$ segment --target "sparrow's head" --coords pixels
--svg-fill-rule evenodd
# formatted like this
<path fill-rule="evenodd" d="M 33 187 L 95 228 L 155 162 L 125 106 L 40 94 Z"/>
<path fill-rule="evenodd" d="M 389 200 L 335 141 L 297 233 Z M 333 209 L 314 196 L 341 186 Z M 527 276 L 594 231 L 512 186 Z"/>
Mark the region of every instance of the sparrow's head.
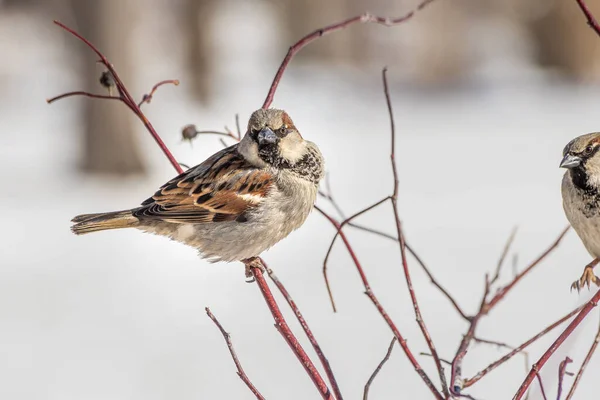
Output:
<path fill-rule="evenodd" d="M 585 190 L 596 190 L 600 189 L 600 133 L 596 132 L 580 136 L 574 139 L 567 144 L 563 151 L 563 158 L 560 164 L 560 168 L 565 168 L 569 170 L 574 184 L 578 187 Z"/>
<path fill-rule="evenodd" d="M 323 170 L 323 161 L 320 153 L 316 145 L 303 139 L 289 116 L 285 111 L 276 109 L 259 109 L 252 114 L 249 120 L 246 133 L 239 146 L 238 150 L 245 158 L 249 162 L 259 167 L 271 166 L 280 169 L 287 169 L 302 177 L 317 182 L 322 178 Z"/>

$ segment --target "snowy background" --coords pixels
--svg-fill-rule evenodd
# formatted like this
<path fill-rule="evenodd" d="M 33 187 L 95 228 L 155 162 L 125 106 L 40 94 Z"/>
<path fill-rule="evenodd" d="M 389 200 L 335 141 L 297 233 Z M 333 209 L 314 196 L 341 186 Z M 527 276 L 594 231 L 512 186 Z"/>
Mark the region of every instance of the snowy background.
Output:
<path fill-rule="evenodd" d="M 208 305 L 230 333 L 246 373 L 267 399 L 317 399 L 315 388 L 280 336 L 256 286 L 245 283 L 242 265 L 209 264 L 199 259 L 194 250 L 158 237 L 127 230 L 76 237 L 69 232 L 70 218 L 76 214 L 134 207 L 175 173 L 140 124 L 138 133 L 153 171 L 148 177 L 115 179 L 80 174 L 78 168 L 79 115 L 84 99 L 68 99 L 49 106 L 44 99 L 82 86 L 73 74 L 66 42 L 72 39 L 51 24 L 52 15 L 44 19 L 0 14 L 0 176 L 4 184 L 0 238 L 0 399 L 253 399 L 238 377 L 222 337 L 203 311 Z M 599 129 L 600 89 L 592 85 L 579 86 L 554 80 L 520 61 L 507 45 L 480 65 L 471 82 L 450 90 L 419 90 L 396 76 L 394 65 L 388 65 L 398 133 L 396 150 L 400 175 L 400 207 L 407 239 L 468 314 L 476 310 L 483 288 L 484 273 L 492 271 L 512 228 L 519 227 L 514 249 L 521 269 L 548 247 L 567 223 L 561 207 L 559 163 L 563 146 L 575 136 Z M 350 68 L 303 65 L 290 68 L 272 105 L 288 110 L 305 137 L 318 143 L 327 160 L 333 191 L 348 215 L 390 193 L 389 124 L 379 73 L 360 74 Z M 386 350 L 392 335 L 366 296 L 352 262 L 341 244 L 336 245 L 329 270 L 339 312 L 332 314 L 322 277 L 322 260 L 335 230 L 315 212 L 303 227 L 264 255 L 299 305 L 324 350 L 347 400 L 361 398 L 364 384 Z M 215 52 L 222 66 L 217 76 L 219 93 L 210 109 L 194 103 L 182 88 L 163 88 L 145 111 L 181 163 L 196 164 L 220 148 L 217 137 L 202 137 L 191 146 L 180 141 L 179 129 L 188 122 L 210 130 L 233 125 L 235 112 L 244 120 L 260 105 L 286 47 L 273 41 L 273 26 L 250 23 L 245 17 L 250 7 L 225 8 L 220 15 L 222 26 L 237 26 L 220 36 Z M 560 247 L 481 323 L 478 336 L 517 345 L 588 298 L 590 292 L 570 293 L 569 286 L 590 259 L 574 233 L 569 232 Z M 428 350 L 415 322 L 402 272 L 397 244 L 351 230 L 349 236 L 376 293 L 415 353 Z M 144 61 L 132 86 L 139 95 L 160 79 L 180 78 L 185 86 L 176 38 L 166 23 L 140 29 L 138 50 Z M 451 360 L 467 326 L 411 260 L 413 280 L 424 318 L 441 356 Z M 370 399 L 429 399 L 428 392 L 398 347 L 372 387 Z M 558 362 L 568 354 L 575 362 L 568 368 L 575 373 L 594 337 L 599 315 L 596 310 L 543 370 L 547 392 L 554 398 Z M 487 376 L 468 393 L 479 399 L 510 399 L 526 374 L 522 356 Z M 505 353 L 493 347 L 475 344 L 464 361 L 463 372 L 469 377 Z M 589 366 L 575 398 L 586 399 L 596 397 L 600 355 Z M 387 207 L 364 216 L 359 222 L 393 233 L 393 221 Z M 530 348 L 532 363 L 558 334 L 558 329 Z M 314 355 L 288 308 L 279 299 L 288 321 L 310 354 Z M 419 355 L 419 361 L 438 385 L 432 359 Z M 156 21 L 159 13 L 148 9 L 141 17 Z M 502 278 L 505 283 L 512 277 L 510 263 Z M 540 398 L 536 388 L 529 398 Z"/>

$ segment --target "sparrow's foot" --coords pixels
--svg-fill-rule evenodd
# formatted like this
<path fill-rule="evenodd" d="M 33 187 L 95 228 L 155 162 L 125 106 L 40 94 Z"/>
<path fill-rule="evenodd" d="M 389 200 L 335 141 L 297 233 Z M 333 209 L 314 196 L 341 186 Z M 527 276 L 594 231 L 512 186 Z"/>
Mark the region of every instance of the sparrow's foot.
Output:
<path fill-rule="evenodd" d="M 600 262 L 600 259 L 596 259 L 593 261 L 584 268 L 584 271 L 580 279 L 574 282 L 571 286 L 571 290 L 576 289 L 578 292 L 587 285 L 588 289 L 589 289 L 592 283 L 597 284 L 595 285 L 600 286 L 600 279 L 595 275 L 593 270 L 596 265 Z"/>
<path fill-rule="evenodd" d="M 245 266 L 245 270 L 246 282 L 249 283 L 253 283 L 255 280 L 254 275 L 252 271 L 252 268 L 256 268 L 260 269 L 261 273 L 265 273 L 265 268 L 260 259 L 260 258 L 256 257 L 252 257 L 244 260 L 242 260 Z"/>

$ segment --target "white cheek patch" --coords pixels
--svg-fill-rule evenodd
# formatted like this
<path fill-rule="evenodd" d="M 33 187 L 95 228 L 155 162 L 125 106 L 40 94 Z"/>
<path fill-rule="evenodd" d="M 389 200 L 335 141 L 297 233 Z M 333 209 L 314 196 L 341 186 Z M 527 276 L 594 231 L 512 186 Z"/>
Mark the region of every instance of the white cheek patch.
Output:
<path fill-rule="evenodd" d="M 258 156 L 258 146 L 247 134 L 239 144 L 238 149 L 239 152 L 244 158 L 247 161 L 251 164 L 256 166 L 262 169 L 268 165 Z"/>
<path fill-rule="evenodd" d="M 299 161 L 306 153 L 306 142 L 299 138 L 294 137 L 287 140 L 282 140 L 279 147 L 280 155 L 285 159 L 293 163 Z"/>

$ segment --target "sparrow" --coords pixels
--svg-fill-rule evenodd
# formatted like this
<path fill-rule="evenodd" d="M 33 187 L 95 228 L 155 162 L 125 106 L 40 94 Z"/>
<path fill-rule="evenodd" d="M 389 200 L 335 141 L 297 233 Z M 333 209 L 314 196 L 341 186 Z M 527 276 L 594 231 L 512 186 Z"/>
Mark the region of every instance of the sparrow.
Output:
<path fill-rule="evenodd" d="M 213 262 L 222 261 L 226 262 L 239 261 L 246 263 L 254 260 L 263 252 L 279 242 L 304 223 L 314 206 L 319 184 L 324 174 L 324 160 L 318 147 L 312 142 L 304 140 L 287 113 L 277 109 L 259 109 L 252 114 L 249 120 L 246 133 L 241 141 L 216 153 L 197 166 L 191 168 L 169 181 L 138 207 L 122 211 L 80 215 L 73 218 L 72 232 L 78 235 L 111 229 L 132 228 L 166 237 L 197 249 L 201 257 Z"/>
<path fill-rule="evenodd" d="M 600 261 L 600 143 L 600 131 L 580 136 L 569 142 L 563 150 L 563 158 L 559 167 L 567 169 L 562 179 L 562 189 L 563 207 L 568 220 L 580 238 L 587 250 L 594 260 L 585 267 L 581 278 L 573 283 L 572 287 L 578 290 L 586 284 L 589 288 L 592 282 L 600 286 L 600 279 L 594 274 L 593 269 Z"/>

